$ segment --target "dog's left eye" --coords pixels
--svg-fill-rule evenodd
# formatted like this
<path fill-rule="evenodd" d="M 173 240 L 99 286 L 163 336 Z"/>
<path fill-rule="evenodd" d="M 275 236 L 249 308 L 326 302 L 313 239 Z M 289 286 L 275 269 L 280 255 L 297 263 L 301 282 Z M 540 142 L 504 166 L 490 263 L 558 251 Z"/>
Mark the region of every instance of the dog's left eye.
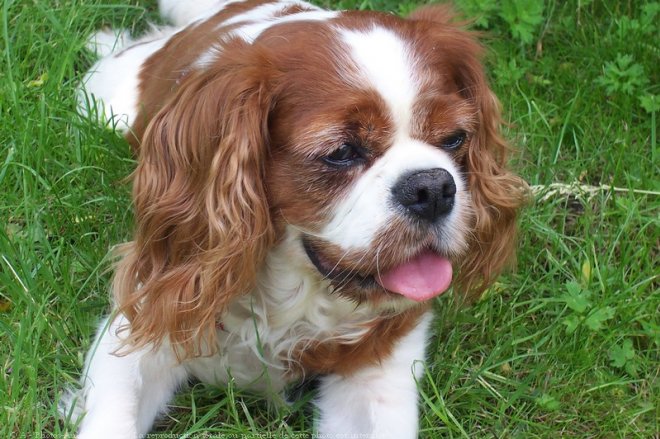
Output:
<path fill-rule="evenodd" d="M 349 143 L 345 143 L 340 147 L 327 156 L 323 157 L 324 162 L 334 167 L 348 167 L 362 162 L 365 157 L 363 151 L 363 149 L 355 145 Z"/>
<path fill-rule="evenodd" d="M 440 144 L 442 148 L 450 151 L 458 149 L 465 142 L 467 135 L 465 132 L 457 132 L 443 139 Z"/>

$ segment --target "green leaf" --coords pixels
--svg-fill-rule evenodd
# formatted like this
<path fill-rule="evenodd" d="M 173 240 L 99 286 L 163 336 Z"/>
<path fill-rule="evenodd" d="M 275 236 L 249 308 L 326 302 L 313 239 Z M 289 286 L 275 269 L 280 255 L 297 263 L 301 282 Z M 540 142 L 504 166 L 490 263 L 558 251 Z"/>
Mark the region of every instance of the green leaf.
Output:
<path fill-rule="evenodd" d="M 544 1 L 536 0 L 506 0 L 501 2 L 501 8 L 500 15 L 509 26 L 510 31 L 514 38 L 518 38 L 524 43 L 530 43 L 533 41 L 534 33 L 539 25 L 543 20 Z"/>
<path fill-rule="evenodd" d="M 494 15 L 498 7 L 497 0 L 461 0 L 456 2 L 457 6 L 466 16 L 474 19 L 474 24 L 478 27 L 487 29 L 490 25 Z"/>
<path fill-rule="evenodd" d="M 644 334 L 652 340 L 659 349 L 660 347 L 660 325 L 654 323 L 650 321 L 643 321 L 641 322 L 644 332 Z"/>
<path fill-rule="evenodd" d="M 540 407 L 546 410 L 551 411 L 557 411 L 560 407 L 560 403 L 557 399 L 552 396 L 548 394 L 543 394 L 535 400 L 536 404 Z"/>
<path fill-rule="evenodd" d="M 646 112 L 651 113 L 660 111 L 660 99 L 657 95 L 651 94 L 645 94 L 647 95 L 640 96 L 639 100 L 642 107 Z"/>
<path fill-rule="evenodd" d="M 613 94 L 619 92 L 630 95 L 636 94 L 637 90 L 646 85 L 649 81 L 645 74 L 643 66 L 634 62 L 632 55 L 625 55 L 618 53 L 615 62 L 609 62 L 605 64 L 602 76 L 596 79 L 597 83 L 605 87 L 607 94 Z"/>
<path fill-rule="evenodd" d="M 624 367 L 628 362 L 628 361 L 633 359 L 635 355 L 635 352 L 630 339 L 626 339 L 621 346 L 615 344 L 609 351 L 609 357 L 612 363 L 610 363 L 613 367 L 620 368 Z"/>
<path fill-rule="evenodd" d="M 570 335 L 574 333 L 577 328 L 582 320 L 579 315 L 574 314 L 564 319 L 562 322 L 566 327 L 566 334 Z"/>
<path fill-rule="evenodd" d="M 613 308 L 608 306 L 606 307 L 597 309 L 593 312 L 585 319 L 585 323 L 591 330 L 596 331 L 600 330 L 603 326 L 604 322 L 614 317 L 615 312 Z"/>
<path fill-rule="evenodd" d="M 629 361 L 625 364 L 624 369 L 629 375 L 633 376 L 637 376 L 638 374 L 638 368 L 639 366 L 637 362 L 633 361 Z"/>
<path fill-rule="evenodd" d="M 566 284 L 567 292 L 560 297 L 560 300 L 564 301 L 568 307 L 579 314 L 584 313 L 587 309 L 591 307 L 591 303 L 589 300 L 590 293 L 586 291 L 582 291 L 582 288 L 576 282 L 570 282 Z"/>
<path fill-rule="evenodd" d="M 656 17 L 660 12 L 660 2 L 651 2 L 646 4 L 642 7 L 641 26 L 641 31 L 646 34 L 650 34 L 655 32 L 657 28 L 656 24 Z"/>
<path fill-rule="evenodd" d="M 507 62 L 505 59 L 498 59 L 495 69 L 495 74 L 499 81 L 505 83 L 514 84 L 523 78 L 529 70 L 532 64 L 525 60 L 520 60 L 512 56 Z"/>

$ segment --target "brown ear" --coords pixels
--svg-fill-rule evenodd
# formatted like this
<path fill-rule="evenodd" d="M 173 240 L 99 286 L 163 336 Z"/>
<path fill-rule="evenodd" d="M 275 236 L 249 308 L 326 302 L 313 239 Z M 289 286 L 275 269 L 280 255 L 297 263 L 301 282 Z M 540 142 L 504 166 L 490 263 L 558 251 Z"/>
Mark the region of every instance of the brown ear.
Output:
<path fill-rule="evenodd" d="M 115 276 L 114 293 L 119 309 L 131 321 L 127 342 L 131 349 L 147 345 L 157 346 L 166 336 L 185 357 L 197 354 L 204 349 L 214 347 L 217 320 L 230 301 L 253 288 L 257 270 L 273 240 L 273 234 L 264 182 L 264 170 L 267 157 L 267 114 L 270 106 L 269 97 L 261 88 L 261 70 L 244 55 L 234 62 L 229 58 L 219 66 L 189 78 L 176 95 L 149 123 L 139 145 L 139 162 L 134 175 L 133 193 L 137 226 L 134 242 L 128 246 Z"/>
<path fill-rule="evenodd" d="M 511 263 L 515 255 L 517 220 L 518 209 L 528 200 L 528 187 L 525 181 L 510 171 L 507 167 L 508 146 L 500 133 L 500 115 L 499 104 L 494 94 L 484 85 L 477 86 L 475 98 L 479 109 L 479 126 L 477 138 L 473 140 L 466 158 L 467 178 L 475 214 L 474 232 L 468 253 L 462 264 L 458 280 L 458 284 L 463 291 L 474 297 L 482 293 L 496 278 L 507 265 Z"/>

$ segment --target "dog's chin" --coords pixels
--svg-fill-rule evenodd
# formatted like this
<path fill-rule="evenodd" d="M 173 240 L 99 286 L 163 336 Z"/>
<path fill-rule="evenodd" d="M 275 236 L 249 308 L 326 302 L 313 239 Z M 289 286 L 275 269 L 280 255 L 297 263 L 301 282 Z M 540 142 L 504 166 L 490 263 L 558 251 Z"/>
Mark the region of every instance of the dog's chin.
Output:
<path fill-rule="evenodd" d="M 334 292 L 357 302 L 371 302 L 375 304 L 389 304 L 392 308 L 403 309 L 425 303 L 447 291 L 450 287 L 452 275 L 452 265 L 448 258 L 428 245 L 400 252 L 403 256 L 396 260 L 385 263 L 377 260 L 377 255 L 359 254 L 348 252 L 339 253 L 336 249 L 332 251 L 332 246 L 317 238 L 303 236 L 302 244 L 307 256 L 321 277 L 330 281 Z"/>

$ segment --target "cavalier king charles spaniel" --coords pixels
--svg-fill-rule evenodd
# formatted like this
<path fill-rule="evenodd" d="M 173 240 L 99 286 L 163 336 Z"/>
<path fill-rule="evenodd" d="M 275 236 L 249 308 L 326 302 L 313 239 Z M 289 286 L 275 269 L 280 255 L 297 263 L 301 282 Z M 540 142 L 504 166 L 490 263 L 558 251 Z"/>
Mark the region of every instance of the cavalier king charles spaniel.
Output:
<path fill-rule="evenodd" d="M 487 288 L 512 258 L 517 212 L 525 197 L 524 182 L 506 168 L 507 145 L 499 133 L 499 108 L 479 61 L 483 50 L 473 35 L 454 23 L 448 6 L 425 6 L 404 19 L 386 13 L 327 11 L 299 0 L 159 0 L 160 14 L 171 23 L 133 41 L 127 33 L 99 32 L 90 41 L 103 57 L 87 74 L 80 94 L 81 108 L 123 131 L 139 159 L 132 179 L 136 227 L 133 241 L 121 246 L 113 283 L 113 311 L 101 325 L 86 361 L 80 390 L 71 393 L 62 405 L 69 418 L 78 419 L 81 438 L 129 438 L 146 434 L 175 392 L 190 379 L 221 385 L 228 382 L 276 397 L 291 383 L 318 376 L 318 433 L 328 438 L 351 433 L 377 438 L 416 438 L 418 426 L 418 391 L 431 319 L 432 299 L 452 288 L 459 297 L 474 297 Z"/>

